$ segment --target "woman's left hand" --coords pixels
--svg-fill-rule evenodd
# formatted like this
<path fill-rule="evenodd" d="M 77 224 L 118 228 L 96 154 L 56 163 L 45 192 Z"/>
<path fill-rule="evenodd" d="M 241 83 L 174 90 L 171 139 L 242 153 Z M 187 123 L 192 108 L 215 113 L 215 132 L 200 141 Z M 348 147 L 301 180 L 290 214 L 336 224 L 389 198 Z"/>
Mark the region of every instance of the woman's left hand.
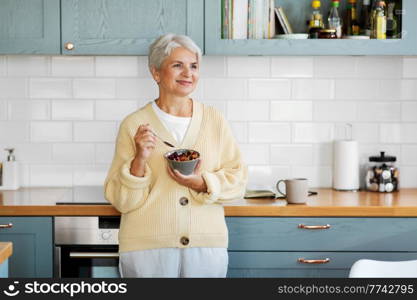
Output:
<path fill-rule="evenodd" d="M 184 175 L 179 172 L 179 171 L 172 169 L 168 164 L 168 172 L 171 177 L 177 182 L 180 184 L 190 188 L 198 192 L 207 192 L 207 186 L 201 174 L 201 158 L 197 163 L 193 173 L 189 175 Z"/>

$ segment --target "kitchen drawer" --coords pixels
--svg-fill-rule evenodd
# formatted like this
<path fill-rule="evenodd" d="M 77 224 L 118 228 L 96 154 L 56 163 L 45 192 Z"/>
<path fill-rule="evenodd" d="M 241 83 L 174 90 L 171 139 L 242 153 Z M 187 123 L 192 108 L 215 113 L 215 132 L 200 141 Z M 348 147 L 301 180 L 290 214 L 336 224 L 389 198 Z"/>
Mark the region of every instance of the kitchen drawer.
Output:
<path fill-rule="evenodd" d="M 52 244 L 53 232 L 52 217 L 0 217 L 0 225 L 6 225 L 11 223 L 13 227 L 7 228 L 0 228 L 0 241 L 9 241 L 13 243 L 13 253 L 9 260 L 9 277 L 19 277 L 32 278 L 41 277 L 45 278 L 52 277 L 53 263 L 53 242 Z"/>
<path fill-rule="evenodd" d="M 229 232 L 229 250 L 284 251 L 412 251 L 417 251 L 417 218 L 332 218 L 264 217 L 229 217 L 226 219 Z M 298 224 L 313 225 L 331 225 L 328 229 L 299 229 Z"/>
<path fill-rule="evenodd" d="M 389 252 L 376 253 L 368 252 L 347 252 L 343 253 L 333 252 L 241 252 L 229 251 L 229 263 L 227 277 L 340 277 L 344 278 L 348 277 L 350 269 L 354 262 L 360 259 L 369 259 L 393 261 L 400 260 L 410 260 L 417 259 L 417 252 L 413 253 Z M 324 259 L 329 258 L 329 262 L 324 264 L 307 264 L 298 262 L 298 258 L 311 259 Z"/>

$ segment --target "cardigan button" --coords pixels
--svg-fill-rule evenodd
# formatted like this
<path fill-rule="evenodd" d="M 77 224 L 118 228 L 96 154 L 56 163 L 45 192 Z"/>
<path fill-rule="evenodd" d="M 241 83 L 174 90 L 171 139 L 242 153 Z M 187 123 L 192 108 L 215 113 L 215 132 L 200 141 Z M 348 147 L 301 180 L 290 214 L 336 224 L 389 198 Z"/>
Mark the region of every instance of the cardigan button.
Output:
<path fill-rule="evenodd" d="M 180 240 L 181 244 L 185 246 L 189 244 L 189 239 L 186 237 L 182 237 Z"/>
<path fill-rule="evenodd" d="M 182 206 L 184 206 L 188 204 L 189 202 L 189 200 L 185 197 L 181 197 L 179 201 Z"/>

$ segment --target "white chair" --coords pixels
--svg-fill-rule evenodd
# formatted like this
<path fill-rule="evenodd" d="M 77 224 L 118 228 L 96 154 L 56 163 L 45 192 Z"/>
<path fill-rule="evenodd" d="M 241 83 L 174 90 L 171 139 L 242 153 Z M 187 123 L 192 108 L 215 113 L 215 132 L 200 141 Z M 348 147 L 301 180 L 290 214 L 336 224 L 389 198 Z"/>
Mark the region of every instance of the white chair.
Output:
<path fill-rule="evenodd" d="M 368 277 L 375 278 L 381 278 L 385 277 L 390 278 L 417 278 L 417 260 L 401 261 L 381 261 L 365 259 L 360 259 L 353 264 L 350 270 L 349 278 L 364 278 Z"/>

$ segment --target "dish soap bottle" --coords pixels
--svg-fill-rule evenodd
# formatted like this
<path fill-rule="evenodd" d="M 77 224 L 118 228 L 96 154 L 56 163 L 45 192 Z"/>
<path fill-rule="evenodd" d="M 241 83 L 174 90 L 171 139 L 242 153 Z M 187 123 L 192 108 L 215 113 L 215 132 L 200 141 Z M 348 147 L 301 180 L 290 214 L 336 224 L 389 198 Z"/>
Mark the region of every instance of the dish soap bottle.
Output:
<path fill-rule="evenodd" d="M 20 187 L 19 180 L 19 167 L 18 163 L 15 159 L 14 153 L 14 148 L 7 148 L 4 150 L 8 151 L 7 161 L 3 162 L 0 167 L 0 190 L 15 190 L 19 188 Z"/>

